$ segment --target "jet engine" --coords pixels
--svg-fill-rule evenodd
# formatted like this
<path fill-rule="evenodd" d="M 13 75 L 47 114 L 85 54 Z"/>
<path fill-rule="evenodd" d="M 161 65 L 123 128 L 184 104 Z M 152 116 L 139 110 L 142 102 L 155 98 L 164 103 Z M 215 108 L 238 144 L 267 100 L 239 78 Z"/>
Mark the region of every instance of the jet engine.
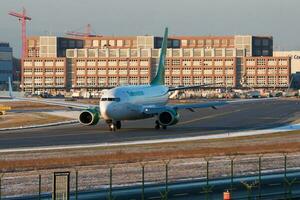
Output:
<path fill-rule="evenodd" d="M 179 120 L 179 114 L 174 110 L 169 109 L 164 111 L 163 111 L 159 113 L 158 117 L 158 121 L 160 125 L 165 126 L 175 125 Z"/>
<path fill-rule="evenodd" d="M 82 111 L 79 116 L 79 122 L 84 125 L 96 125 L 98 122 L 100 117 L 99 116 L 99 111 L 96 109 L 88 109 L 83 111 Z"/>

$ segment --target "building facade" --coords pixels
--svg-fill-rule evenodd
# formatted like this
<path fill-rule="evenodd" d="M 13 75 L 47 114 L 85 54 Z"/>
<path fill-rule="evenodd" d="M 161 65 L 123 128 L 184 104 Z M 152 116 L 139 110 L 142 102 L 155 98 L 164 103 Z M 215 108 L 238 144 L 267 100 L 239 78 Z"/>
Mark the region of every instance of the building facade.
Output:
<path fill-rule="evenodd" d="M 265 88 L 284 88 L 289 86 L 290 68 L 290 61 L 289 57 L 243 57 L 244 62 L 243 69 L 244 69 L 243 76 L 243 81 L 244 87 Z"/>
<path fill-rule="evenodd" d="M 274 56 L 279 57 L 290 57 L 291 59 L 291 74 L 293 74 L 300 73 L 300 51 L 274 51 Z"/>
<path fill-rule="evenodd" d="M 291 61 L 291 86 L 295 88 L 300 88 L 300 51 L 274 51 L 274 56 L 279 57 L 279 56 L 286 57 L 290 57 Z"/>
<path fill-rule="evenodd" d="M 95 91 L 120 85 L 127 85 L 148 84 L 156 74 L 159 58 L 162 38 L 153 36 L 129 36 L 123 37 L 105 36 L 68 38 L 49 36 L 28 37 L 27 55 L 22 64 L 22 80 L 21 87 L 23 91 L 47 91 L 52 93 L 70 91 Z M 290 79 L 290 58 L 287 56 L 273 57 L 273 38 L 244 35 L 237 35 L 233 36 L 169 36 L 166 63 L 166 84 L 170 86 L 206 84 L 215 84 L 215 87 L 248 88 L 272 88 L 276 87 L 283 88 L 288 87 Z"/>
<path fill-rule="evenodd" d="M 13 72 L 13 58 L 12 54 L 13 50 L 12 49 L 9 45 L 9 43 L 0 43 L 0 88 L 3 88 L 7 86 L 8 78 L 9 76 L 12 80 Z"/>

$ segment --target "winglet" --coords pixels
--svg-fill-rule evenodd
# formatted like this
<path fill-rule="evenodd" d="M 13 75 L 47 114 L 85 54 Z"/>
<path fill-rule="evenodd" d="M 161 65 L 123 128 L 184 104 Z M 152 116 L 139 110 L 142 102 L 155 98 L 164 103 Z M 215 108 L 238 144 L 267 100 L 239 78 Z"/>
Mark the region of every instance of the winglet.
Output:
<path fill-rule="evenodd" d="M 12 88 L 11 77 L 8 77 L 8 82 L 9 92 L 9 96 L 12 98 L 14 98 Z"/>
<path fill-rule="evenodd" d="M 168 36 L 168 29 L 166 26 L 164 36 L 162 44 L 160 56 L 159 60 L 159 64 L 156 76 L 155 77 L 151 82 L 150 84 L 153 85 L 164 85 L 165 83 L 165 62 L 167 46 Z"/>

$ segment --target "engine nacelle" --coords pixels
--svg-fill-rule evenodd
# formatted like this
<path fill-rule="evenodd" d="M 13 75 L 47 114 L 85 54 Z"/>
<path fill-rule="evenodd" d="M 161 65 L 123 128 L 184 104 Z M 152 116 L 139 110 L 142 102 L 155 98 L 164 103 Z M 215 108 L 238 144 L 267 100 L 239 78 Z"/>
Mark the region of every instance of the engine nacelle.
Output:
<path fill-rule="evenodd" d="M 160 125 L 166 126 L 175 125 L 179 120 L 179 115 L 175 110 L 167 109 L 169 110 L 162 111 L 162 112 L 158 114 L 158 121 Z"/>
<path fill-rule="evenodd" d="M 99 111 L 96 109 L 89 109 L 82 111 L 80 114 L 78 119 L 81 124 L 86 125 L 96 125 L 98 122 L 100 118 L 99 117 Z"/>

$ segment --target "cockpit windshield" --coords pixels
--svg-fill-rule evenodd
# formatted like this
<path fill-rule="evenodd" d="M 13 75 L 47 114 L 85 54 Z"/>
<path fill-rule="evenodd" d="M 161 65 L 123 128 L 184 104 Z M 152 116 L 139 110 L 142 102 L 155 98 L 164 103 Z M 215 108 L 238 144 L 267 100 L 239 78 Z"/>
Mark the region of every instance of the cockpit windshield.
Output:
<path fill-rule="evenodd" d="M 100 101 L 111 101 L 120 102 L 120 98 L 107 98 L 103 97 L 105 98 L 101 98 Z"/>

